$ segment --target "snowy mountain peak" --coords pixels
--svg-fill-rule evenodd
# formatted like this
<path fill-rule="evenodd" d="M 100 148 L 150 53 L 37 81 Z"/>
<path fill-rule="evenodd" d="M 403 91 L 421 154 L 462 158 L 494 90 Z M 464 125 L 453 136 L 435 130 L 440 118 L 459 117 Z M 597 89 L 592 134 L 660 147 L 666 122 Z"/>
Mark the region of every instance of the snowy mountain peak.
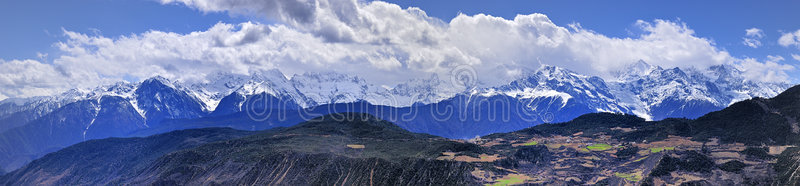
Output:
<path fill-rule="evenodd" d="M 416 103 L 428 104 L 438 102 L 445 99 L 450 98 L 459 93 L 465 90 L 457 88 L 453 83 L 443 80 L 436 74 L 432 74 L 429 78 L 414 78 L 401 83 L 390 89 L 390 93 L 402 103 L 409 105 Z"/>
<path fill-rule="evenodd" d="M 656 120 L 668 117 L 697 117 L 708 112 L 723 108 L 735 102 L 754 97 L 769 97 L 773 96 L 789 87 L 789 84 L 764 83 L 749 81 L 743 76 L 741 71 L 730 65 L 716 65 L 705 69 L 689 68 L 682 69 L 677 67 L 666 69 L 650 65 L 640 61 L 627 68 L 624 72 L 618 74 L 617 79 L 611 84 L 616 95 L 622 95 L 619 102 L 632 108 L 643 117 L 650 116 Z"/>
<path fill-rule="evenodd" d="M 658 76 L 670 78 L 676 79 L 674 78 L 688 78 L 686 72 L 681 69 L 677 67 L 675 67 L 673 68 L 661 71 L 661 74 Z"/>
<path fill-rule="evenodd" d="M 294 75 L 291 79 L 292 81 L 308 83 L 312 82 L 323 83 L 343 83 L 362 84 L 366 85 L 367 84 L 366 80 L 360 78 L 356 76 L 349 75 L 335 72 L 307 72 L 303 74 L 298 74 Z"/>
<path fill-rule="evenodd" d="M 742 75 L 742 71 L 735 67 L 731 65 L 716 65 L 708 68 L 705 75 L 711 78 L 715 81 L 728 82 L 742 82 L 747 81 Z"/>
<path fill-rule="evenodd" d="M 555 66 L 547 65 L 543 65 L 534 73 L 537 75 L 541 77 L 543 77 L 547 79 L 559 79 L 563 80 L 571 78 L 583 78 L 587 77 L 587 76 L 579 74 L 567 69 Z"/>
<path fill-rule="evenodd" d="M 289 79 L 280 70 L 276 69 L 271 69 L 269 70 L 263 70 L 255 71 L 250 74 L 252 82 L 253 81 L 264 81 L 268 80 L 277 81 L 288 81 Z"/>
<path fill-rule="evenodd" d="M 559 98 L 562 102 L 561 107 L 565 107 L 568 101 L 586 105 L 588 109 L 600 112 L 612 112 L 627 113 L 628 109 L 616 104 L 615 96 L 611 92 L 604 80 L 598 77 L 584 75 L 562 68 L 553 66 L 543 65 L 542 67 L 526 76 L 513 81 L 506 85 L 485 90 L 482 95 L 487 96 L 491 96 L 497 94 L 502 94 L 520 99 L 534 99 L 546 97 L 555 98 Z"/>
<path fill-rule="evenodd" d="M 640 60 L 635 63 L 627 66 L 622 70 L 618 71 L 614 73 L 618 80 L 623 80 L 637 79 L 641 77 L 653 75 L 651 74 L 655 73 L 659 73 L 663 71 L 662 67 L 656 65 L 652 65 L 642 60 Z"/>
<path fill-rule="evenodd" d="M 166 86 L 174 89 L 178 89 L 174 83 L 170 80 L 162 76 L 158 75 L 153 77 L 152 77 L 145 80 L 139 85 L 142 86 Z"/>
<path fill-rule="evenodd" d="M 220 73 L 215 73 L 208 75 L 205 82 L 199 83 L 192 86 L 202 87 L 214 91 L 226 91 L 238 88 L 242 85 L 247 81 L 251 79 L 251 77 L 247 75 L 230 73 L 226 73 L 218 72 Z"/>
<path fill-rule="evenodd" d="M 595 81 L 600 78 L 583 75 L 564 68 L 554 66 L 544 65 L 536 71 L 528 74 L 519 79 L 515 80 L 504 86 L 498 87 L 500 91 L 507 90 L 521 90 L 526 88 L 549 89 L 558 89 L 555 87 L 560 87 L 569 88 L 563 86 L 576 86 L 584 88 L 594 87 L 590 81 Z"/>
<path fill-rule="evenodd" d="M 424 91 L 431 92 L 438 91 L 438 87 L 448 83 L 440 80 L 437 74 L 433 74 L 428 78 L 414 78 L 406 81 L 397 85 L 391 89 L 392 93 L 400 95 L 406 95 L 406 96 L 410 95 Z"/>
<path fill-rule="evenodd" d="M 630 70 L 633 73 L 642 75 L 646 75 L 650 73 L 650 72 L 663 70 L 662 67 L 656 65 L 652 65 L 648 63 L 643 60 L 640 60 L 628 67 L 626 70 Z"/>
<path fill-rule="evenodd" d="M 371 97 L 379 97 L 388 93 L 386 89 L 369 84 L 365 80 L 358 77 L 334 72 L 328 72 L 320 73 L 311 72 L 307 73 L 295 75 L 290 80 L 295 89 L 318 104 L 355 102 L 355 101 L 368 99 Z"/>
<path fill-rule="evenodd" d="M 290 95 L 300 97 L 288 81 L 285 75 L 277 69 L 272 70 L 254 71 L 249 74 L 242 74 L 223 72 L 209 74 L 204 82 L 200 82 L 189 85 L 192 94 L 206 104 L 209 111 L 213 111 L 218 105 L 223 98 L 235 92 L 242 95 L 250 95 L 264 93 L 279 97 Z"/>

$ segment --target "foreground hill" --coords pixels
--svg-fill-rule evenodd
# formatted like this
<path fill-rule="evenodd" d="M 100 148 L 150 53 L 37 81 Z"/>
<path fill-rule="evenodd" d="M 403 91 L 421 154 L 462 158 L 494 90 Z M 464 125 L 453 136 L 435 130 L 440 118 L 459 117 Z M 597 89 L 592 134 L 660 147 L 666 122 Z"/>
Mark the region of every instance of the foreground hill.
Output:
<path fill-rule="evenodd" d="M 144 138 L 111 138 L 99 140 L 93 140 L 77 144 L 56 152 L 47 155 L 18 170 L 0 177 L 0 185 L 68 185 L 77 184 L 92 185 L 113 183 L 124 177 L 139 174 L 149 164 L 165 154 L 178 150 L 196 147 L 206 143 L 237 138 L 253 134 L 255 132 L 234 130 L 225 128 L 207 128 L 176 131 Z"/>
<path fill-rule="evenodd" d="M 470 173 L 474 169 L 474 165 L 462 162 L 438 161 L 434 159 L 446 151 L 473 154 L 479 153 L 483 150 L 477 145 L 449 140 L 444 138 L 408 132 L 388 122 L 363 114 L 341 114 L 322 117 L 293 127 L 264 132 L 251 136 L 201 145 L 193 148 L 172 147 L 180 144 L 161 144 L 149 142 L 196 141 L 198 137 L 185 134 L 198 132 L 194 130 L 176 132 L 144 138 L 108 139 L 85 142 L 48 155 L 20 169 L 0 178 L 1 183 L 13 185 L 64 184 L 166 184 L 170 185 L 221 184 L 270 184 L 293 185 L 301 184 L 406 185 L 438 185 L 447 184 L 466 185 L 477 183 Z M 164 139 L 165 135 L 184 137 L 175 139 Z M 244 132 L 227 129 L 229 133 L 240 133 Z M 142 150 L 127 150 L 132 147 L 141 147 Z M 218 132 L 223 129 L 202 129 Z M 164 151 L 176 150 L 169 153 Z"/>

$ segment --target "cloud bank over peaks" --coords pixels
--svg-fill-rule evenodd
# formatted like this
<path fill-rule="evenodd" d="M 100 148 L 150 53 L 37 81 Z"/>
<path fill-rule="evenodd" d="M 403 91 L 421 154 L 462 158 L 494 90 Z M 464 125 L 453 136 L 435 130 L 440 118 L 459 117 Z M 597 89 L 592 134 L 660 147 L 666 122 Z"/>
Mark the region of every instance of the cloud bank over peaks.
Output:
<path fill-rule="evenodd" d="M 278 20 L 302 31 L 309 32 L 330 42 L 380 45 L 389 50 L 382 53 L 390 55 L 367 60 L 382 69 L 407 68 L 427 69 L 439 71 L 461 64 L 475 65 L 493 70 L 492 76 L 520 74 L 519 69 L 529 70 L 538 68 L 538 64 L 543 63 L 566 67 L 579 72 L 601 76 L 612 70 L 640 60 L 663 66 L 708 66 L 736 61 L 727 52 L 718 50 L 711 40 L 694 36 L 694 32 L 684 24 L 661 20 L 651 22 L 639 21 L 635 24 L 645 32 L 638 38 L 611 38 L 577 26 L 571 26 L 572 30 L 553 24 L 547 16 L 542 14 L 519 15 L 512 20 L 482 14 L 457 16 L 448 23 L 426 15 L 424 11 L 414 7 L 403 9 L 396 5 L 378 1 L 364 2 L 349 0 L 316 0 L 307 1 L 285 0 L 259 1 L 191 0 L 165 0 L 161 3 L 178 3 L 206 12 L 223 12 L 261 16 L 268 19 Z M 304 8 L 295 8 L 294 4 L 302 4 Z M 497 80 L 485 79 L 489 85 Z"/>
<path fill-rule="evenodd" d="M 643 31 L 640 36 L 623 38 L 609 37 L 576 24 L 564 26 L 555 25 L 545 14 L 518 15 L 511 20 L 486 14 L 468 15 L 462 14 L 446 22 L 430 16 L 418 8 L 402 8 L 397 5 L 378 1 L 366 2 L 351 0 L 163 0 L 162 3 L 183 5 L 205 12 L 225 12 L 235 15 L 248 15 L 278 21 L 278 25 L 255 22 L 234 23 L 219 23 L 207 29 L 184 34 L 154 30 L 142 33 L 122 36 L 106 36 L 63 30 L 65 40 L 55 44 L 61 54 L 48 56 L 53 61 L 45 63 L 31 60 L 0 61 L 0 66 L 15 70 L 0 70 L 0 98 L 50 94 L 70 88 L 96 85 L 125 80 L 141 80 L 157 75 L 184 82 L 204 81 L 207 74 L 221 72 L 247 75 L 255 71 L 278 69 L 288 76 L 310 72 L 334 72 L 358 76 L 380 86 L 391 87 L 410 79 L 435 75 L 449 81 L 457 69 L 469 68 L 474 74 L 477 86 L 487 87 L 504 84 L 543 65 L 551 65 L 566 68 L 582 74 L 610 77 L 613 72 L 640 60 L 663 67 L 705 67 L 722 64 L 732 64 L 744 69 L 754 81 L 788 81 L 787 70 L 794 70 L 792 66 L 782 65 L 773 61 L 761 61 L 751 58 L 740 59 L 717 47 L 711 39 L 699 37 L 684 23 L 666 20 L 638 21 L 634 25 Z M 17 72 L 48 73 L 27 78 Z"/>
<path fill-rule="evenodd" d="M 544 14 L 519 15 L 512 20 L 481 14 L 470 16 L 461 14 L 448 23 L 426 15 L 424 11 L 414 7 L 403 9 L 396 5 L 378 1 L 362 2 L 351 0 L 316 0 L 306 1 L 286 0 L 260 1 L 192 0 L 164 0 L 163 3 L 179 3 L 207 12 L 228 12 L 234 14 L 248 14 L 281 21 L 301 30 L 310 32 L 329 41 L 364 43 L 398 46 L 412 46 L 418 49 L 442 49 L 442 51 L 429 51 L 395 47 L 395 52 L 385 52 L 396 55 L 369 60 L 386 69 L 416 67 L 433 71 L 442 70 L 443 63 L 477 65 L 495 70 L 492 75 L 514 76 L 520 69 L 529 70 L 538 68 L 538 64 L 543 63 L 565 67 L 582 73 L 604 76 L 609 72 L 639 60 L 666 67 L 708 66 L 720 64 L 741 63 L 745 60 L 733 58 L 725 50 L 719 50 L 711 40 L 695 36 L 693 31 L 685 24 L 662 20 L 651 22 L 639 21 L 635 24 L 645 32 L 637 38 L 610 38 L 575 25 L 569 25 L 572 30 L 555 25 Z M 763 38 L 763 31 L 754 28 L 747 31 L 747 37 Z M 311 8 L 297 9 L 286 5 L 303 4 Z M 483 79 L 490 84 L 495 80 Z M 444 66 L 450 68 L 455 65 Z"/>
<path fill-rule="evenodd" d="M 5 61 L 0 58 L 0 85 L 3 85 L 0 89 L 0 100 L 1 100 L 11 97 L 17 97 L 21 95 L 34 96 L 43 96 L 55 94 L 61 89 L 54 87 L 59 87 L 63 88 L 67 87 L 68 82 L 58 81 L 61 73 L 51 65 L 44 64 L 38 61 L 32 60 L 19 60 Z"/>
<path fill-rule="evenodd" d="M 743 75 L 747 78 L 753 80 L 760 80 L 766 82 L 784 82 L 790 78 L 786 71 L 795 70 L 795 67 L 791 65 L 778 63 L 786 59 L 781 56 L 767 56 L 767 60 L 764 62 L 760 62 L 755 59 L 747 58 L 740 62 L 735 66 L 744 72 Z"/>

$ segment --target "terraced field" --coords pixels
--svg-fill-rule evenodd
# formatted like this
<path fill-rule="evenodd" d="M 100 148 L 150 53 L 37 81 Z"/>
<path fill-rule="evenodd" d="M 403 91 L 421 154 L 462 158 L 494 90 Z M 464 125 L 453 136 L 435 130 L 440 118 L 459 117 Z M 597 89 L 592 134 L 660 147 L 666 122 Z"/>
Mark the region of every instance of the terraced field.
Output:
<path fill-rule="evenodd" d="M 477 166 L 481 171 L 494 172 L 492 176 L 486 176 L 481 180 L 487 184 L 564 184 L 569 185 L 596 184 L 625 185 L 630 184 L 657 185 L 704 184 L 719 185 L 764 184 L 774 183 L 777 176 L 773 170 L 775 165 L 775 157 L 780 155 L 784 150 L 795 148 L 782 145 L 748 145 L 741 143 L 724 142 L 716 138 L 696 139 L 690 136 L 664 135 L 664 137 L 632 140 L 613 136 L 632 134 L 646 130 L 640 127 L 626 126 L 624 131 L 613 125 L 605 129 L 594 127 L 583 132 L 570 132 L 571 128 L 565 128 L 555 125 L 545 126 L 515 132 L 491 135 L 478 139 L 474 139 L 470 141 L 487 148 L 489 153 L 500 155 L 492 166 Z M 529 179 L 508 179 L 510 175 L 525 174 Z M 532 153 L 522 148 L 536 148 L 538 152 Z M 569 123 L 572 128 L 581 128 L 581 126 Z M 558 127 L 562 131 L 550 130 Z M 528 156 L 516 156 L 524 153 Z"/>

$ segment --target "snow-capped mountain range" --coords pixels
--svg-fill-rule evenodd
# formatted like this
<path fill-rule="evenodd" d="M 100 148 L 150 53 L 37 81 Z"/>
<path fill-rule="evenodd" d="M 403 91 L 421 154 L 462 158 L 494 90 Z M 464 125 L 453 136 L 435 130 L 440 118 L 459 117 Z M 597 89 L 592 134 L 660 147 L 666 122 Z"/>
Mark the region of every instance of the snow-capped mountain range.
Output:
<path fill-rule="evenodd" d="M 617 73 L 617 77 L 609 83 L 618 103 L 631 109 L 634 114 L 647 119 L 659 120 L 670 117 L 679 117 L 696 118 L 709 112 L 719 110 L 736 102 L 756 97 L 772 97 L 789 88 L 791 84 L 783 83 L 769 83 L 750 81 L 743 76 L 743 72 L 731 65 L 719 65 L 710 67 L 706 69 L 697 69 L 693 68 L 683 69 L 678 68 L 664 69 L 658 66 L 649 65 L 643 61 L 639 61 L 622 72 Z"/>
<path fill-rule="evenodd" d="M 618 104 L 615 97 L 603 79 L 579 74 L 559 67 L 551 66 L 543 66 L 542 68 L 524 78 L 513 81 L 507 85 L 483 90 L 480 95 L 487 96 L 498 94 L 502 94 L 519 99 L 530 99 L 540 97 L 559 97 L 562 101 L 562 107 L 566 105 L 569 100 L 579 100 L 594 111 L 599 112 L 629 113 L 629 109 Z"/>
<path fill-rule="evenodd" d="M 165 129 L 162 120 L 187 120 L 229 116 L 246 110 L 248 100 L 260 99 L 267 95 L 269 100 L 280 100 L 286 104 L 264 105 L 260 107 L 283 107 L 270 109 L 294 110 L 305 108 L 313 110 L 319 106 L 333 104 L 337 106 L 365 102 L 375 106 L 361 107 L 362 111 L 395 108 L 404 112 L 418 112 L 423 114 L 409 120 L 387 119 L 409 130 L 454 138 L 466 138 L 498 132 L 508 132 L 547 122 L 564 122 L 586 113 L 602 112 L 631 113 L 647 119 L 658 120 L 670 117 L 695 118 L 707 113 L 721 109 L 735 102 L 755 97 L 772 97 L 788 88 L 790 84 L 755 82 L 744 79 L 743 72 L 732 66 L 721 65 L 703 69 L 661 68 L 641 61 L 607 79 L 584 75 L 556 66 L 544 66 L 502 86 L 483 88 L 462 88 L 449 77 L 432 76 L 410 80 L 389 88 L 370 84 L 369 80 L 350 75 L 334 73 L 306 73 L 288 77 L 277 70 L 259 71 L 247 75 L 226 73 L 210 74 L 204 82 L 189 83 L 179 82 L 156 76 L 138 83 L 120 83 L 88 89 L 73 89 L 58 95 L 23 99 L 13 98 L 0 101 L 0 166 L 9 171 L 47 153 L 86 140 L 110 137 L 127 137 L 138 131 L 156 128 L 164 130 L 177 129 L 182 126 L 169 126 Z M 486 109 L 503 109 L 513 117 L 534 116 L 532 119 L 511 118 L 498 123 L 492 116 L 505 116 Z M 424 112 L 448 111 L 449 107 L 458 109 L 451 110 L 456 117 L 442 119 L 437 116 L 426 116 Z M 483 103 L 507 103 L 508 108 L 483 105 Z M 270 125 L 259 128 L 239 128 L 250 130 L 263 129 Z M 462 118 L 481 118 L 473 121 L 466 121 Z M 391 117 L 379 112 L 373 115 Z M 221 122 L 218 126 L 230 126 Z"/>
<path fill-rule="evenodd" d="M 188 95 L 187 102 L 196 101 L 202 108 L 202 113 L 210 113 L 217 109 L 218 105 L 223 98 L 234 93 L 243 96 L 265 93 L 283 99 L 289 99 L 304 108 L 333 103 L 346 103 L 362 100 L 378 105 L 405 107 L 415 104 L 431 104 L 450 98 L 458 94 L 471 94 L 487 97 L 495 95 L 504 95 L 520 99 L 529 99 L 539 97 L 560 97 L 564 104 L 571 99 L 580 100 L 598 112 L 631 113 L 647 119 L 656 120 L 672 117 L 697 117 L 708 112 L 723 108 L 735 102 L 755 97 L 771 97 L 788 88 L 790 84 L 756 82 L 747 80 L 737 68 L 727 65 L 713 66 L 707 69 L 684 69 L 676 68 L 666 69 L 640 61 L 618 73 L 615 78 L 608 80 L 593 76 L 582 75 L 556 66 L 545 66 L 503 86 L 466 90 L 460 89 L 445 78 L 440 78 L 436 75 L 426 78 L 413 79 L 399 84 L 389 89 L 371 84 L 367 80 L 354 76 L 330 72 L 326 73 L 309 73 L 294 75 L 290 79 L 278 70 L 258 71 L 249 75 L 225 73 L 210 74 L 206 81 L 190 84 L 175 82 L 162 77 L 154 77 L 139 83 L 120 83 L 88 89 L 73 89 L 58 95 L 32 98 L 12 98 L 0 101 L 0 122 L 17 113 L 27 113 L 30 117 L 14 123 L 4 122 L 0 127 L 0 131 L 15 127 L 33 119 L 40 117 L 64 105 L 81 100 L 99 99 L 103 96 L 115 96 L 127 99 L 142 117 L 149 111 L 136 94 L 138 89 L 149 82 L 158 81 L 171 88 Z M 174 113 L 182 117 L 203 116 L 199 113 L 185 115 Z M 171 112 L 191 113 L 171 108 Z M 153 107 L 158 110 L 167 108 Z"/>

